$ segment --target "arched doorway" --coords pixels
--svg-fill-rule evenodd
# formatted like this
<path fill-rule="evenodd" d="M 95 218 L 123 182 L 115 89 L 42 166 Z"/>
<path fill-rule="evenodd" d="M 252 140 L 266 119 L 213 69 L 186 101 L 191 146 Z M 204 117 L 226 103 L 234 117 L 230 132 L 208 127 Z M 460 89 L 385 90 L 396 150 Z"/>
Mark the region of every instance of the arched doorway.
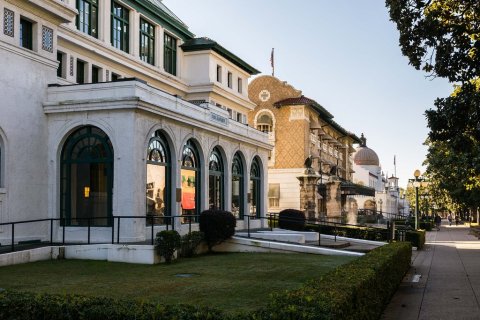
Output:
<path fill-rule="evenodd" d="M 201 187 L 200 181 L 201 169 L 200 171 L 199 153 L 194 141 L 190 138 L 183 147 L 182 158 L 181 172 L 182 200 L 181 204 L 182 208 L 182 215 L 198 215 L 200 212 L 200 197 Z M 192 221 L 197 221 L 196 217 Z"/>
<path fill-rule="evenodd" d="M 259 218 L 261 213 L 260 209 L 261 201 L 261 176 L 260 163 L 257 157 L 255 157 L 252 163 L 250 173 L 249 189 L 250 199 L 250 215 Z"/>
<path fill-rule="evenodd" d="M 214 209 L 219 209 L 223 210 L 225 206 L 224 205 L 224 166 L 222 157 L 219 148 L 215 147 L 210 155 L 209 162 L 209 208 Z"/>
<path fill-rule="evenodd" d="M 244 192 L 244 172 L 242 160 L 238 151 L 234 156 L 232 166 L 232 199 L 231 208 L 232 212 L 237 219 L 243 219 L 244 215 L 244 199 L 245 201 Z"/>
<path fill-rule="evenodd" d="M 111 224 L 112 208 L 113 166 L 113 149 L 109 137 L 99 128 L 92 126 L 84 126 L 71 134 L 67 139 L 62 150 L 61 161 L 61 216 L 65 225 L 70 226 L 107 226 Z"/>
<path fill-rule="evenodd" d="M 147 221 L 147 225 L 156 224 L 164 224 L 165 222 L 162 217 L 171 215 L 171 206 L 170 202 L 171 186 L 170 180 L 171 174 L 171 157 L 167 142 L 161 131 L 156 131 L 150 140 L 147 151 L 146 172 L 146 216 L 150 218 Z"/>

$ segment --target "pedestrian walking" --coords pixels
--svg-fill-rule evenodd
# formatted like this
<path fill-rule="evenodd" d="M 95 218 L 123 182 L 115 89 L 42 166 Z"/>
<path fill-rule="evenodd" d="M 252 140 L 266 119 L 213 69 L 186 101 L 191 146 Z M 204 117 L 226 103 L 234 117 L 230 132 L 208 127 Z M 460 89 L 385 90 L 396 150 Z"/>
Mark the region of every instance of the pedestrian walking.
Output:
<path fill-rule="evenodd" d="M 440 229 L 441 222 L 441 218 L 437 213 L 434 219 L 434 220 L 436 227 L 437 231 L 441 230 Z"/>
<path fill-rule="evenodd" d="M 447 217 L 447 218 L 449 222 L 450 227 L 452 224 L 452 215 L 450 212 Z"/>

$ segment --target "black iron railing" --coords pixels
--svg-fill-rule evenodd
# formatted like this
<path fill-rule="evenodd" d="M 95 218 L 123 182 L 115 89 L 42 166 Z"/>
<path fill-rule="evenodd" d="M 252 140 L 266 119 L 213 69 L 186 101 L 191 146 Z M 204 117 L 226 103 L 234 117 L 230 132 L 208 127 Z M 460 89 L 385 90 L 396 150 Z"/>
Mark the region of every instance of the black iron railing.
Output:
<path fill-rule="evenodd" d="M 120 216 L 98 217 L 68 219 L 62 218 L 49 218 L 0 223 L 0 227 L 5 226 L 10 227 L 11 235 L 10 252 L 15 251 L 16 241 L 16 226 L 34 223 L 32 224 L 48 223 L 49 227 L 49 241 L 44 241 L 43 244 L 59 244 L 64 245 L 68 244 L 79 243 L 78 238 L 68 241 L 66 231 L 69 228 L 76 227 L 87 228 L 86 244 L 92 244 L 92 228 L 98 229 L 101 228 L 111 230 L 111 238 L 109 242 L 104 241 L 96 242 L 94 244 L 104 244 L 108 243 L 115 244 L 128 243 L 126 242 L 121 242 L 122 236 L 122 232 L 127 233 L 127 231 L 121 228 L 125 220 L 145 220 L 145 228 L 150 228 L 150 244 L 153 245 L 155 238 L 155 228 L 164 227 L 168 230 L 175 230 L 175 225 L 179 225 L 178 220 L 180 218 L 180 224 L 184 225 L 188 224 L 188 232 L 192 232 L 192 225 L 197 224 L 199 215 L 157 216 L 148 215 L 144 216 Z M 358 225 L 329 221 L 318 219 L 307 219 L 281 218 L 285 221 L 294 222 L 304 222 L 307 230 L 316 230 L 319 234 L 319 242 L 321 238 L 321 234 L 330 234 L 334 236 L 335 242 L 342 231 L 349 227 L 359 227 Z M 274 213 L 269 213 L 265 216 L 259 218 L 255 215 L 244 215 L 245 227 L 249 238 L 252 237 L 251 221 L 260 221 L 260 227 L 273 229 L 279 222 L 278 214 Z M 384 241 L 390 241 L 392 233 L 392 226 L 389 222 L 385 228 L 370 226 L 361 226 L 361 230 L 375 234 L 381 234 Z M 101 225 L 94 223 L 99 220 L 107 221 L 107 225 Z M 54 240 L 54 236 L 56 229 L 61 232 L 60 242 L 58 232 Z M 72 221 L 78 223 L 72 225 Z M 327 233 L 325 230 L 331 230 Z M 397 236 L 401 238 L 402 234 Z M 0 247 L 4 248 L 9 245 Z"/>

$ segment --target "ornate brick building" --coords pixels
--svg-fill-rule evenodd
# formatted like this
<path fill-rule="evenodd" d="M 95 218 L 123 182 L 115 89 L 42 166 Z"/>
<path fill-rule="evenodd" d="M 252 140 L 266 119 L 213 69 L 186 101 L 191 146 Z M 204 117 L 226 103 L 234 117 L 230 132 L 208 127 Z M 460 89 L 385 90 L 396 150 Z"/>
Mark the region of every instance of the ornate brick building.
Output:
<path fill-rule="evenodd" d="M 302 95 L 302 92 L 285 82 L 271 76 L 259 76 L 249 84 L 249 98 L 258 106 L 248 114 L 248 121 L 251 126 L 269 134 L 269 140 L 275 146 L 269 156 L 268 168 L 269 176 L 269 212 L 276 212 L 290 207 L 307 211 L 310 217 L 325 218 L 340 218 L 356 208 L 350 208 L 347 199 L 348 194 L 371 193 L 370 189 L 352 183 L 352 163 L 351 156 L 354 151 L 353 144 L 360 143 L 360 139 L 354 134 L 346 130 L 333 120 L 333 115 L 317 102 Z"/>

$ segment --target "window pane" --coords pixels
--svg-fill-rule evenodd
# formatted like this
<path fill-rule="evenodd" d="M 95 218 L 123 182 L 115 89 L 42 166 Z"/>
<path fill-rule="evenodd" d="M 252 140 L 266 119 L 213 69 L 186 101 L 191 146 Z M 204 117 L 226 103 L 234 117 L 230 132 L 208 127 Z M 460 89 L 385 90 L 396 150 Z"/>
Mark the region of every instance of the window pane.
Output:
<path fill-rule="evenodd" d="M 182 169 L 181 172 L 182 199 L 181 205 L 182 209 L 182 215 L 192 215 L 196 214 L 196 192 L 197 194 L 196 185 L 197 187 L 196 180 L 196 171 L 186 169 Z M 189 220 L 184 220 L 185 223 Z"/>
<path fill-rule="evenodd" d="M 112 2 L 112 37 L 111 42 L 114 47 L 123 51 L 128 52 L 128 48 L 129 22 L 129 12 L 126 8 L 115 2 Z"/>
<path fill-rule="evenodd" d="M 171 74 L 176 75 L 176 39 L 165 33 L 164 38 L 164 67 L 165 71 Z"/>
<path fill-rule="evenodd" d="M 163 218 L 162 218 L 165 214 L 166 186 L 166 167 L 161 165 L 147 164 L 147 172 L 146 195 L 146 215 L 149 217 L 154 217 L 154 224 L 163 224 L 164 222 Z M 151 225 L 152 220 L 147 219 L 147 225 Z"/>

